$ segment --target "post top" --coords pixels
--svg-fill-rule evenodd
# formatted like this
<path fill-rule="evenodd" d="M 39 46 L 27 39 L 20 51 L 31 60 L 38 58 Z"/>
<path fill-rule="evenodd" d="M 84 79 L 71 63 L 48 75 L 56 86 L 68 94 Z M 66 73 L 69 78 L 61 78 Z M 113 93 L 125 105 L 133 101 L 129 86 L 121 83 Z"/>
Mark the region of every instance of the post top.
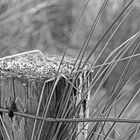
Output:
<path fill-rule="evenodd" d="M 1 74 L 7 77 L 23 77 L 29 79 L 40 79 L 44 78 L 49 79 L 55 76 L 56 73 L 60 63 L 62 57 L 57 56 L 49 57 L 44 56 L 42 52 L 38 50 L 33 50 L 35 51 L 30 51 L 13 55 L 1 58 L 0 61 L 0 74 Z M 71 71 L 73 67 L 74 61 L 74 59 L 66 58 L 65 58 L 60 68 L 59 74 L 60 73 L 66 75 L 70 74 Z M 85 68 L 89 67 L 89 64 L 85 66 Z M 76 67 L 73 69 L 76 70 Z"/>

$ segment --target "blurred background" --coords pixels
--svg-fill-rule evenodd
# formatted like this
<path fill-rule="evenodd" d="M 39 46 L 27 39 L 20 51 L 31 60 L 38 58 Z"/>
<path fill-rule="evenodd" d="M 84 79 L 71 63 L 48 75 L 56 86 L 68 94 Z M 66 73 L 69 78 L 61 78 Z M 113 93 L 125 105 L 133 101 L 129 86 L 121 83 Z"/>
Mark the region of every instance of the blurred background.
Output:
<path fill-rule="evenodd" d="M 55 55 L 56 54 L 60 55 L 63 54 L 64 49 L 67 45 L 69 41 L 70 47 L 68 51 L 67 55 L 72 56 L 76 54 L 80 49 L 82 45 L 99 10 L 104 0 L 90 0 L 86 8 L 84 13 L 81 18 L 77 28 L 75 31 L 71 41 L 70 40 L 71 33 L 81 13 L 87 2 L 87 0 L 54 0 L 56 1 L 50 0 L 0 0 L 0 57 L 1 57 L 21 52 L 37 49 L 41 50 L 43 53 Z M 89 45 L 87 53 L 93 48 L 107 27 L 111 24 L 113 20 L 119 12 L 125 5 L 129 0 L 110 0 L 106 8 L 100 21 L 97 26 Z M 127 33 L 118 41 L 122 42 L 123 41 L 140 28 L 140 21 L 139 23 L 140 15 L 140 2 L 136 0 L 136 6 L 137 14 L 127 22 L 129 22 L 129 28 L 127 28 Z M 98 55 L 98 51 L 100 51 L 103 47 L 99 47 L 95 56 Z"/>

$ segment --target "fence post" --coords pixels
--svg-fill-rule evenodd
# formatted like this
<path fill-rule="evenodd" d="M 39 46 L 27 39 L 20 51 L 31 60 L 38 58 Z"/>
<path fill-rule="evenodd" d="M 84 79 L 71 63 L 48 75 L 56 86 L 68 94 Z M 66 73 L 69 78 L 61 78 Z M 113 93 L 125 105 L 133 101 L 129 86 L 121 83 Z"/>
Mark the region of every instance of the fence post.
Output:
<path fill-rule="evenodd" d="M 33 115 L 36 115 L 37 110 L 39 102 L 40 96 L 44 82 L 48 79 L 48 82 L 46 82 L 42 101 L 41 102 L 41 106 L 38 115 L 41 116 L 46 102 L 50 99 L 51 88 L 53 84 L 53 79 L 56 73 L 55 73 L 59 65 L 60 60 L 57 61 L 58 58 L 46 58 L 38 51 L 33 51 L 24 53 L 7 57 L 0 59 L 0 67 L 1 81 L 0 90 L 1 108 L 5 108 L 9 110 L 10 115 L 11 106 L 14 101 L 17 107 L 15 111 L 26 113 Z M 35 120 L 30 118 L 18 116 L 19 115 L 14 115 L 13 117 L 9 117 L 8 113 L 3 113 L 1 122 L 3 120 L 5 126 L 1 125 L 1 132 L 2 136 L 8 140 L 8 137 L 10 137 L 10 140 L 24 140 L 31 139 L 31 136 L 34 125 Z M 61 102 L 60 102 L 63 98 L 65 89 L 67 84 L 70 86 L 68 79 L 66 79 L 62 76 L 58 82 L 51 100 L 48 112 L 46 117 L 53 118 L 57 117 L 58 110 Z M 86 77 L 89 71 L 84 71 L 86 72 L 80 74 L 79 78 L 76 81 L 75 85 L 77 89 L 72 88 L 72 92 L 70 95 L 71 97 L 69 103 L 72 108 L 78 104 L 82 97 L 84 92 L 88 88 L 90 80 L 89 81 L 90 76 Z M 88 99 L 90 101 L 90 91 L 89 91 L 81 106 L 75 117 L 77 116 L 80 118 L 85 118 L 89 117 Z M 57 126 L 60 124 L 50 123 L 47 122 L 43 127 L 41 134 L 41 140 L 44 138 L 49 139 L 51 134 L 52 133 L 56 134 L 56 131 L 53 132 L 55 124 Z M 76 136 L 80 131 L 80 133 L 76 139 L 77 140 L 83 140 L 86 138 L 88 131 L 88 126 L 87 124 L 83 130 L 85 123 L 79 123 L 77 126 L 77 132 Z M 60 68 L 60 73 L 65 76 L 69 74 L 71 67 L 70 61 L 63 63 L 63 67 Z M 71 131 L 68 127 L 65 133 L 69 135 Z M 38 128 L 36 126 L 35 130 L 35 134 L 39 132 Z M 37 126 L 41 122 L 37 121 Z M 60 129 L 63 129 L 62 124 Z M 37 134 L 34 138 L 35 139 L 37 138 Z M 56 136 L 59 137 L 59 135 Z"/>

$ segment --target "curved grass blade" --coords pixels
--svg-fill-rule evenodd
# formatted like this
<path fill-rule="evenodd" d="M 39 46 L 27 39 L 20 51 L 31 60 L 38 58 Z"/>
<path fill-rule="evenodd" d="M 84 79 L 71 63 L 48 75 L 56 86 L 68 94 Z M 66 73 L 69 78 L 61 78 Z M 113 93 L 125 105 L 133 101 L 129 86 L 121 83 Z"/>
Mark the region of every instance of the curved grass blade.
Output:
<path fill-rule="evenodd" d="M 105 8 L 108 3 L 108 0 L 104 0 L 104 1 L 95 19 L 93 23 L 87 36 L 85 40 L 79 53 L 79 58 L 81 54 L 80 62 L 79 63 L 79 67 L 78 65 L 77 70 L 80 68 L 83 58 L 85 54 L 87 48 L 89 44 L 91 38 L 98 23 L 103 13 Z"/>
<path fill-rule="evenodd" d="M 88 35 L 87 39 L 85 41 L 82 48 L 79 54 L 80 55 L 81 52 L 81 53 L 84 47 L 86 46 L 86 42 L 88 42 L 89 43 L 89 40 L 90 40 L 91 36 L 93 34 L 93 32 L 99 20 L 101 15 L 102 15 L 103 11 L 107 3 L 108 3 L 108 0 L 104 0 L 104 2 L 103 5 L 101 6 L 101 9 L 99 11 L 97 16 L 90 30 L 89 34 Z M 77 70 L 79 69 L 82 59 L 80 60 L 79 66 L 77 67 Z M 74 66 L 75 66 L 78 59 L 78 57 L 77 60 L 75 62 Z M 75 78 L 74 83 L 77 78 Z M 73 72 L 73 69 L 72 70 L 71 73 Z M 74 67 L 73 67 L 74 68 Z"/>
<path fill-rule="evenodd" d="M 140 124 L 137 124 L 137 127 L 135 131 L 134 130 L 133 140 L 137 139 L 136 138 L 136 136 L 140 128 Z"/>
<path fill-rule="evenodd" d="M 77 61 L 80 56 L 82 52 L 83 49 L 83 53 L 82 56 L 78 65 L 80 66 L 77 67 L 77 71 L 79 69 L 83 58 L 84 54 L 86 50 L 86 46 L 87 47 L 91 37 L 96 26 L 102 14 L 105 7 L 108 2 L 108 0 L 105 0 L 102 6 L 101 5 L 101 9 L 100 9 L 96 18 L 93 24 L 87 37 L 87 38 L 82 46 L 82 47 L 77 58 L 77 60 L 76 60 L 74 65 L 76 65 Z M 79 74 L 74 78 L 73 83 L 75 83 L 75 81 L 77 78 Z M 72 88 L 68 91 L 71 92 Z M 71 74 L 73 71 L 72 69 Z M 67 94 L 70 95 L 70 93 Z M 67 101 L 66 105 L 68 103 Z M 78 106 L 77 110 L 79 108 Z M 67 99 L 69 99 L 68 97 Z M 80 107 L 80 104 L 79 105 Z"/>
<path fill-rule="evenodd" d="M 140 71 L 135 71 L 137 72 L 132 73 L 132 75 L 128 78 L 126 82 L 122 87 L 118 93 L 120 95 L 120 94 L 123 90 L 123 87 L 129 83 L 132 78 L 134 78 L 134 76 L 136 76 Z M 115 101 L 111 104 L 103 114 L 104 117 L 105 115 L 110 109 L 111 108 L 122 98 L 125 96 L 125 93 L 122 95 Z M 137 86 L 140 82 L 140 80 L 138 81 L 133 85 L 132 86 L 129 90 L 128 88 L 128 92 L 131 91 L 135 86 L 136 88 L 136 84 Z"/>
<path fill-rule="evenodd" d="M 117 118 L 119 119 L 122 115 L 128 108 L 129 106 L 140 92 L 140 87 L 135 94 L 133 95 L 135 96 L 132 96 L 125 106 L 120 113 Z M 105 140 L 110 133 L 113 128 L 114 127 L 116 123 L 113 123 L 113 124 L 105 136 L 104 139 Z"/>
<path fill-rule="evenodd" d="M 134 75 L 135 77 L 140 71 L 140 70 L 139 70 L 135 72 L 131 74 L 131 75 L 127 80 L 125 84 L 123 85 L 121 89 L 118 93 L 119 95 L 122 91 L 124 86 L 128 84 L 133 77 L 134 79 Z M 102 115 L 103 118 L 109 110 L 122 98 L 125 96 L 125 93 L 122 95 L 110 105 L 107 109 Z M 130 89 L 133 89 L 139 82 L 140 84 L 140 80 L 138 81 L 133 85 L 132 86 L 129 90 L 128 88 L 128 92 L 132 90 Z M 100 108 L 103 108 L 101 107 L 105 105 L 103 105 L 97 110 L 100 110 Z M 95 111 L 95 113 L 96 113 L 96 112 Z"/>
<path fill-rule="evenodd" d="M 108 45 L 110 41 L 113 37 L 114 35 L 118 30 L 121 26 L 124 21 L 125 19 L 126 21 L 126 19 L 130 14 L 130 13 L 134 11 L 132 11 L 134 7 L 133 5 L 133 7 L 129 9 L 129 10 L 125 16 L 119 24 L 109 39 L 105 45 L 105 46 L 101 52 L 98 56 L 93 65 L 94 68 L 95 63 L 96 63 L 103 52 Z M 111 56 L 110 54 L 107 59 L 106 59 L 104 63 L 108 62 L 107 61 Z M 99 73 L 102 67 L 101 67 L 99 71 L 97 72 Z M 135 12 L 134 13 L 135 15 Z M 110 57 L 109 58 L 109 56 L 110 56 Z M 77 69 L 77 71 L 78 71 L 78 70 Z M 97 75 L 97 74 L 96 73 L 96 75 Z M 95 75 L 95 77 L 96 77 L 96 76 Z"/>
<path fill-rule="evenodd" d="M 87 36 L 82 46 L 82 48 L 81 48 L 77 58 L 76 60 L 77 62 L 81 54 L 81 56 L 80 61 L 77 68 L 77 72 L 79 70 L 83 59 L 84 55 L 89 44 L 91 38 L 95 29 L 95 28 L 97 25 L 102 15 L 105 8 L 108 3 L 108 0 L 104 0 L 104 1 L 95 19 L 93 23 Z M 78 77 L 80 73 L 78 73 L 76 77 Z"/>
<path fill-rule="evenodd" d="M 126 48 L 126 50 L 124 50 L 125 52 L 123 52 L 123 54 L 121 55 L 121 58 L 125 53 L 131 47 L 131 45 L 133 45 L 134 41 L 133 41 L 129 44 L 129 47 Z M 108 77 L 110 75 L 110 72 L 112 72 L 112 70 L 109 69 L 105 76 L 104 76 L 105 77 L 104 79 L 106 79 L 106 77 Z M 116 65 L 114 65 L 109 68 L 114 69 L 113 67 L 115 67 Z M 119 56 L 121 53 L 122 50 L 118 53 Z M 111 95 L 109 99 L 111 99 L 112 96 Z M 138 44 L 136 45 L 138 47 Z M 131 59 L 131 58 L 128 58 Z M 125 49 L 125 48 L 124 48 Z M 117 56 L 117 55 L 116 56 Z M 104 80 L 105 81 L 105 80 Z M 112 95 L 112 94 L 111 94 Z M 108 102 L 108 101 L 107 102 Z"/>
<path fill-rule="evenodd" d="M 91 134 L 89 137 L 89 139 L 92 138 L 93 134 Z M 93 133 L 95 133 L 94 129 L 90 132 Z M 140 81 L 136 83 L 137 85 Z M 99 132 L 99 137 L 101 135 Z M 109 108 L 108 110 L 110 110 Z M 107 116 L 107 118 L 108 118 L 108 117 Z M 101 117 L 101 119 L 102 119 L 102 118 Z M 128 118 L 128 120 L 129 120 L 129 119 Z M 98 123 L 98 122 L 97 121 L 97 123 Z M 104 123 L 105 123 L 105 122 L 104 121 Z M 115 121 L 115 123 L 116 123 L 116 122 Z M 89 132 L 89 134 L 90 134 L 90 133 Z M 105 136 L 104 135 L 104 137 L 105 137 Z M 108 136 L 107 137 L 108 139 Z"/>
<path fill-rule="evenodd" d="M 51 101 L 52 97 L 58 82 L 59 82 L 59 81 L 61 77 L 60 75 L 55 81 L 54 85 L 52 85 L 52 88 L 51 93 L 49 97 L 48 102 L 47 101 L 44 107 L 42 117 L 43 115 L 43 117 L 47 115 L 48 111 Z M 41 125 L 39 129 L 39 133 L 37 137 L 37 140 L 39 140 L 41 135 L 42 130 L 43 128 L 44 122 L 45 121 L 41 122 Z"/>
<path fill-rule="evenodd" d="M 4 129 L 7 139 L 6 137 L 5 139 L 11 140 L 7 130 L 2 118 L 0 114 L 0 120 Z M 4 136 L 5 136 L 5 135 L 4 134 Z"/>
<path fill-rule="evenodd" d="M 135 131 L 138 124 L 132 124 L 124 130 L 124 136 L 122 136 L 122 139 L 125 139 L 123 140 L 128 139 L 130 133 L 131 135 L 133 130 L 133 133 Z"/>
<path fill-rule="evenodd" d="M 126 64 L 121 74 L 118 79 L 116 85 L 115 83 L 114 90 L 113 88 L 110 98 L 109 96 L 109 100 L 108 100 L 106 105 L 104 109 L 105 109 L 111 105 L 114 100 L 115 102 L 115 100 L 119 95 L 118 93 L 116 98 L 115 96 L 115 99 L 112 100 L 113 95 L 114 97 L 115 92 L 117 89 L 121 81 L 121 80 L 125 73 L 128 68 L 128 67 L 130 64 L 132 59 L 130 58 L 128 62 Z M 133 55 L 135 53 L 138 48 L 140 44 L 140 42 L 138 42 L 134 48 L 134 49 L 131 55 Z M 105 122 L 100 132 L 100 135 L 105 125 Z M 97 140 L 100 138 L 98 136 Z"/>
<path fill-rule="evenodd" d="M 76 74 L 74 73 L 84 72 L 84 71 L 93 69 L 108 65 L 110 65 L 110 64 L 122 61 L 127 60 L 127 59 L 136 57 L 140 56 L 140 53 L 136 54 L 132 56 L 123 57 L 123 58 L 108 62 L 101 64 L 95 65 L 94 67 L 92 66 L 88 68 L 79 70 L 75 72 L 72 73 Z M 118 47 L 110 53 L 108 57 L 111 56 L 109 57 L 113 56 L 114 53 L 122 47 L 127 44 L 131 42 L 132 38 L 133 40 L 134 38 L 139 36 L 140 35 L 140 31 L 139 31 L 136 33 L 128 39 Z"/>
<path fill-rule="evenodd" d="M 126 65 L 123 70 L 115 86 L 114 85 L 114 89 L 112 91 L 110 98 L 111 100 L 112 97 L 111 96 L 113 96 L 119 85 L 123 76 L 125 75 L 125 73 L 127 70 L 132 60 L 132 58 L 129 58 L 129 60 L 126 64 Z M 140 40 L 139 42 L 136 43 L 138 44 L 136 44 L 132 53 L 131 56 L 135 55 L 134 54 L 137 50 L 140 44 Z M 110 106 L 110 105 L 111 104 L 107 105 Z M 132 43 L 132 45 L 133 45 L 133 44 Z M 118 96 L 119 96 L 119 95 L 118 94 Z"/>
<path fill-rule="evenodd" d="M 124 96 L 126 95 L 124 93 L 122 96 L 115 101 L 114 100 L 114 104 L 113 102 L 109 107 L 103 114 L 101 112 L 102 115 L 100 116 L 104 118 L 105 115 L 114 105 L 115 104 Z M 125 84 L 127 85 L 127 84 L 133 77 L 139 73 L 139 70 L 134 73 L 132 73 L 132 74 L 129 78 L 129 80 L 128 78 Z M 140 81 L 138 81 L 138 82 L 134 84 L 131 88 L 135 87 Z M 123 86 L 122 88 L 119 92 L 118 94 L 121 93 L 122 89 L 123 91 Z M 94 128 L 92 132 L 94 132 L 95 134 Z M 102 106 L 99 108 L 102 108 L 103 104 Z M 131 90 L 131 89 L 130 88 L 130 90 Z"/>
<path fill-rule="evenodd" d="M 99 73 L 96 74 L 92 80 L 91 84 L 90 85 L 91 90 L 92 89 L 96 82 L 105 71 L 110 67 L 112 69 L 114 68 L 112 67 L 111 66 L 112 63 L 110 63 L 110 64 L 105 67 L 107 68 L 104 68 L 104 69 L 101 73 L 100 75 L 96 75 Z M 117 57 L 117 56 L 112 60 L 110 61 L 114 61 Z M 97 93 L 95 90 L 94 97 Z M 115 64 L 113 63 L 115 66 L 116 64 L 115 62 Z M 119 52 L 118 55 L 120 55 Z M 96 78 L 97 76 L 97 80 Z M 123 49 L 123 48 L 122 47 L 122 49 Z M 120 52 L 121 52 L 121 51 L 120 50 Z M 122 54 L 122 56 L 123 56 L 123 55 Z M 104 65 L 104 64 L 103 63 L 103 65 Z M 109 68 L 109 70 L 110 70 L 110 69 Z M 109 75 L 109 74 L 108 73 L 108 75 Z M 106 75 L 105 74 L 105 76 L 106 76 Z M 95 81 L 95 79 L 96 79 L 96 80 Z"/>
<path fill-rule="evenodd" d="M 116 50 L 115 51 L 114 50 L 112 54 L 112 51 L 110 54 L 102 65 L 99 66 L 103 67 L 105 64 L 105 63 L 109 65 L 112 64 L 113 64 L 114 60 L 115 62 L 116 63 L 117 63 L 116 60 L 120 59 L 122 58 L 123 54 L 117 59 L 116 58 L 112 60 L 108 63 L 106 62 L 116 51 L 117 49 L 118 51 L 118 48 L 120 48 L 124 45 L 120 45 Z M 134 40 L 130 41 L 132 42 L 125 41 L 129 43 L 125 45 L 123 49 L 122 47 L 122 50 L 119 51 L 117 55 L 120 55 L 121 53 L 121 51 L 125 49 L 124 55 L 126 51 L 130 48 L 132 43 L 138 38 L 140 34 L 138 32 L 137 36 L 135 36 Z M 100 77 L 105 71 L 107 68 L 106 66 L 106 69 L 102 70 L 101 74 L 100 75 L 96 75 L 99 73 L 97 71 L 97 73 L 92 80 L 93 81 L 95 82 L 91 82 L 92 88 L 94 86 L 96 82 Z M 94 97 L 97 93 L 96 91 L 94 94 Z M 129 46 L 129 47 L 126 46 L 130 45 Z M 115 66 L 117 64 L 113 65 Z M 96 65 L 95 68 L 97 67 Z M 96 79 L 96 81 L 94 80 Z M 109 77 L 109 74 L 108 75 Z M 96 78 L 97 77 L 97 80 Z"/>
<path fill-rule="evenodd" d="M 94 66 L 97 62 L 103 53 L 105 49 L 106 49 L 109 43 L 114 36 L 117 32 L 123 23 L 128 17 L 129 19 L 129 17 L 132 11 L 133 15 L 137 12 L 132 10 L 134 10 L 134 6 L 132 6 L 123 18 L 119 24 L 111 35 L 107 42 L 106 43 L 102 50 L 97 57 L 93 65 Z M 121 35 L 121 31 L 120 34 L 118 35 Z M 133 14 L 133 12 L 134 12 L 134 13 Z M 127 23 L 127 25 L 128 25 L 128 24 Z M 119 39 L 119 38 L 118 37 L 118 39 Z M 115 47 L 114 46 L 114 48 L 115 48 Z"/>
<path fill-rule="evenodd" d="M 105 32 L 101 38 L 92 50 L 84 62 L 81 69 L 84 67 L 92 55 L 99 45 L 103 39 L 113 26 L 118 20 L 122 15 L 129 7 L 133 2 L 135 0 L 131 0 L 123 9 L 113 22 L 108 28 Z"/>
<path fill-rule="evenodd" d="M 89 2 L 89 0 L 88 0 L 85 6 L 84 5 L 84 9 L 82 11 L 81 15 L 80 15 L 76 24 L 70 36 L 70 41 L 76 29 L 83 14 Z M 58 73 L 64 58 L 67 50 L 69 47 L 69 42 L 68 44 L 65 50 L 64 49 L 64 54 L 63 55 L 60 63 L 58 68 L 57 75 Z M 65 100 L 66 106 L 67 106 L 69 98 L 70 98 L 70 94 L 72 90 L 72 86 L 69 90 L 69 94 L 68 92 L 69 97 L 68 95 L 67 98 Z M 71 74 L 69 75 L 71 75 L 74 69 L 74 67 L 75 67 L 77 62 L 80 55 L 80 52 L 79 55 L 76 60 L 74 66 L 73 64 L 73 69 L 71 70 Z M 65 95 L 66 90 L 68 85 L 67 84 L 64 92 Z M 76 79 L 75 77 L 72 83 L 75 83 Z M 64 112 L 63 114 L 62 112 L 62 117 L 63 115 L 65 112 L 65 108 L 63 112 Z M 58 132 L 59 131 L 57 131 L 55 136 L 53 137 L 57 137 L 56 136 Z M 60 114 L 60 111 L 58 111 L 58 114 Z M 79 50 L 82 51 L 82 50 L 83 49 Z M 61 126 L 60 124 L 59 127 Z M 59 107 L 61 108 L 63 107 Z M 62 109 L 58 109 L 60 110 Z"/>
<path fill-rule="evenodd" d="M 87 7 L 90 0 L 87 0 L 86 4 L 83 9 L 79 17 L 78 16 L 78 20 L 77 20 L 75 25 L 73 29 L 71 34 L 70 35 L 70 40 L 69 40 L 67 45 L 65 49 L 61 60 L 57 71 L 57 75 L 59 72 L 59 70 L 65 57 L 67 51 L 70 46 L 70 42 L 77 28 L 81 18 L 82 18 L 83 15 L 85 10 L 86 10 Z M 79 57 L 78 56 L 74 65 L 74 68 L 77 62 Z M 79 52 L 79 54 L 80 54 L 80 53 Z"/>
<path fill-rule="evenodd" d="M 37 109 L 36 116 L 38 116 L 41 104 L 43 98 L 45 86 L 46 84 L 47 83 L 54 80 L 54 78 L 52 79 L 50 79 L 44 82 L 41 92 L 38 105 Z M 37 124 L 37 120 L 35 120 L 32 133 L 31 138 L 31 140 L 33 140 L 33 138 L 35 134 L 35 129 Z"/>

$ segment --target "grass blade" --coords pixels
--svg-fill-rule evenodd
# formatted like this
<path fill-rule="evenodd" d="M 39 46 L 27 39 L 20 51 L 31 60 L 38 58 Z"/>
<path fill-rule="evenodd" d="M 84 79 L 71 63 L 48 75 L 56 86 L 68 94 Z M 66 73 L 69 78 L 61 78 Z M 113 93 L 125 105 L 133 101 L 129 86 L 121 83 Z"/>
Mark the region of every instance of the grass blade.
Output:
<path fill-rule="evenodd" d="M 84 62 L 84 63 L 81 69 L 83 68 L 90 58 L 96 49 L 99 45 L 103 39 L 113 26 L 118 20 L 121 16 L 129 7 L 133 2 L 135 0 L 131 0 L 124 8 L 120 13 L 109 27 L 105 32 L 101 38 L 92 50 L 91 52 L 88 56 Z"/>

